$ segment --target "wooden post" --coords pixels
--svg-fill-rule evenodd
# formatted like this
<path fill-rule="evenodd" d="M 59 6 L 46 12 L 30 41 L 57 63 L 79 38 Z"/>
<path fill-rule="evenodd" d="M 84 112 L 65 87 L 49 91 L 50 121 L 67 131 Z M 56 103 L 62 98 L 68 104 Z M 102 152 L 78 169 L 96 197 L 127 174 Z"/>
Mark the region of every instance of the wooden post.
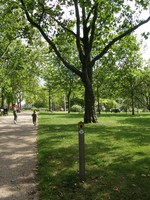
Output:
<path fill-rule="evenodd" d="M 78 130 L 79 146 L 79 178 L 81 182 L 84 181 L 85 181 L 85 151 L 84 136 L 84 124 L 83 122 L 79 122 L 78 125 Z"/>

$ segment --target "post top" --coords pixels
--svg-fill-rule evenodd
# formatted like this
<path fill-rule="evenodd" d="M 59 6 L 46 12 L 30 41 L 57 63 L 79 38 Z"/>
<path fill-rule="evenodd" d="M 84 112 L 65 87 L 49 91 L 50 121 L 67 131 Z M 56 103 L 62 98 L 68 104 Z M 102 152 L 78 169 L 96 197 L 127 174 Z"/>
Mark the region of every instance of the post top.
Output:
<path fill-rule="evenodd" d="M 78 128 L 81 129 L 83 129 L 84 125 L 84 122 L 80 121 L 78 124 Z"/>

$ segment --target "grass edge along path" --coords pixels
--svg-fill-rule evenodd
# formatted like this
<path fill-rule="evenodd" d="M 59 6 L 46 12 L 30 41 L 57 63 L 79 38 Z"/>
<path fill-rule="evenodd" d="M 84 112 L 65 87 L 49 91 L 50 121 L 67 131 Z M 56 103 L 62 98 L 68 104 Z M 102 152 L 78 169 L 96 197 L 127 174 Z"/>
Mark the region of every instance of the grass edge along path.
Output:
<path fill-rule="evenodd" d="M 99 123 L 95 124 L 85 124 L 85 149 L 86 171 L 86 181 L 81 183 L 79 180 L 78 163 L 78 134 L 77 125 L 79 121 L 82 121 L 83 117 L 81 114 L 55 113 L 44 112 L 39 114 L 38 148 L 39 170 L 39 185 L 41 192 L 41 200 L 54 200 L 62 199 L 66 200 L 70 199 L 75 200 L 134 200 L 150 200 L 150 118 L 150 114 L 143 114 L 135 116 L 121 114 L 102 114 L 99 118 Z"/>

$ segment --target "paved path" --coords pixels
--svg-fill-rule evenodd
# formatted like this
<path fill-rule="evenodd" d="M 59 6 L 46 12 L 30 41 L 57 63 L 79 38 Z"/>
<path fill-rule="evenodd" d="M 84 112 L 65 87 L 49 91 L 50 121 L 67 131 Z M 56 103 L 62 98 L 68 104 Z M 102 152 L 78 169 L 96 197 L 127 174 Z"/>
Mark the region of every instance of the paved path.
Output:
<path fill-rule="evenodd" d="M 38 200 L 36 173 L 37 162 L 36 155 L 36 147 L 37 127 L 33 126 L 31 116 L 32 112 L 28 113 L 18 113 L 18 120 L 17 124 L 13 124 L 13 117 L 11 113 L 9 116 L 0 116 L 0 200 Z"/>

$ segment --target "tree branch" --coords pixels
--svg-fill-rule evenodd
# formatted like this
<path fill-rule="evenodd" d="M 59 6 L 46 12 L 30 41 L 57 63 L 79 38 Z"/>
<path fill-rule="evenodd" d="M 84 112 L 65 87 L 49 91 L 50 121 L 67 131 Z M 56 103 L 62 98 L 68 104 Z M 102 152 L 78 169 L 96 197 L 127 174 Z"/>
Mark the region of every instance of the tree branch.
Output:
<path fill-rule="evenodd" d="M 4 51 L 0 57 L 0 60 L 3 58 L 9 47 L 11 43 L 11 40 L 7 45 Z"/>
<path fill-rule="evenodd" d="M 98 3 L 94 6 L 93 10 L 94 8 L 94 15 L 92 23 L 92 27 L 91 25 L 92 29 L 91 30 L 90 43 L 90 50 L 91 50 L 94 38 L 96 25 L 95 23 L 96 23 L 98 8 Z"/>
<path fill-rule="evenodd" d="M 75 36 L 76 39 L 77 37 L 77 36 L 74 32 L 63 25 L 63 23 L 62 23 L 55 18 L 53 16 L 52 19 L 56 22 L 66 31 L 70 33 L 74 36 Z"/>
<path fill-rule="evenodd" d="M 147 19 L 132 27 L 120 35 L 116 37 L 106 45 L 104 49 L 102 50 L 100 54 L 98 54 L 91 62 L 92 67 L 98 59 L 99 60 L 102 56 L 106 54 L 113 44 L 114 44 L 118 41 L 122 39 L 124 37 L 128 35 L 137 29 L 141 26 L 145 24 L 150 21 L 150 17 L 147 18 Z"/>
<path fill-rule="evenodd" d="M 78 1 L 76 0 L 74 0 L 74 2 L 76 17 L 77 23 L 76 28 L 77 34 L 76 38 L 76 42 L 79 54 L 79 56 L 82 63 L 83 61 L 83 52 L 81 47 L 80 38 L 80 18 L 78 6 Z"/>
<path fill-rule="evenodd" d="M 40 25 L 39 25 L 35 22 L 33 20 L 30 16 L 30 15 L 27 10 L 26 6 L 24 2 L 24 0 L 20 0 L 20 1 L 22 5 L 26 16 L 28 21 L 29 21 L 31 25 L 38 29 L 43 37 L 52 48 L 57 56 L 67 68 L 76 74 L 81 77 L 81 72 L 79 70 L 69 63 L 64 59 L 54 43 L 47 35 L 41 27 Z"/>
<path fill-rule="evenodd" d="M 91 9 L 87 17 L 86 22 L 87 23 L 88 22 L 90 17 L 92 13 L 95 8 L 95 4 Z"/>
<path fill-rule="evenodd" d="M 43 3 L 39 3 L 39 5 L 40 5 L 42 9 L 42 13 L 39 20 L 39 24 L 40 24 L 43 18 L 45 10 L 44 5 Z"/>

